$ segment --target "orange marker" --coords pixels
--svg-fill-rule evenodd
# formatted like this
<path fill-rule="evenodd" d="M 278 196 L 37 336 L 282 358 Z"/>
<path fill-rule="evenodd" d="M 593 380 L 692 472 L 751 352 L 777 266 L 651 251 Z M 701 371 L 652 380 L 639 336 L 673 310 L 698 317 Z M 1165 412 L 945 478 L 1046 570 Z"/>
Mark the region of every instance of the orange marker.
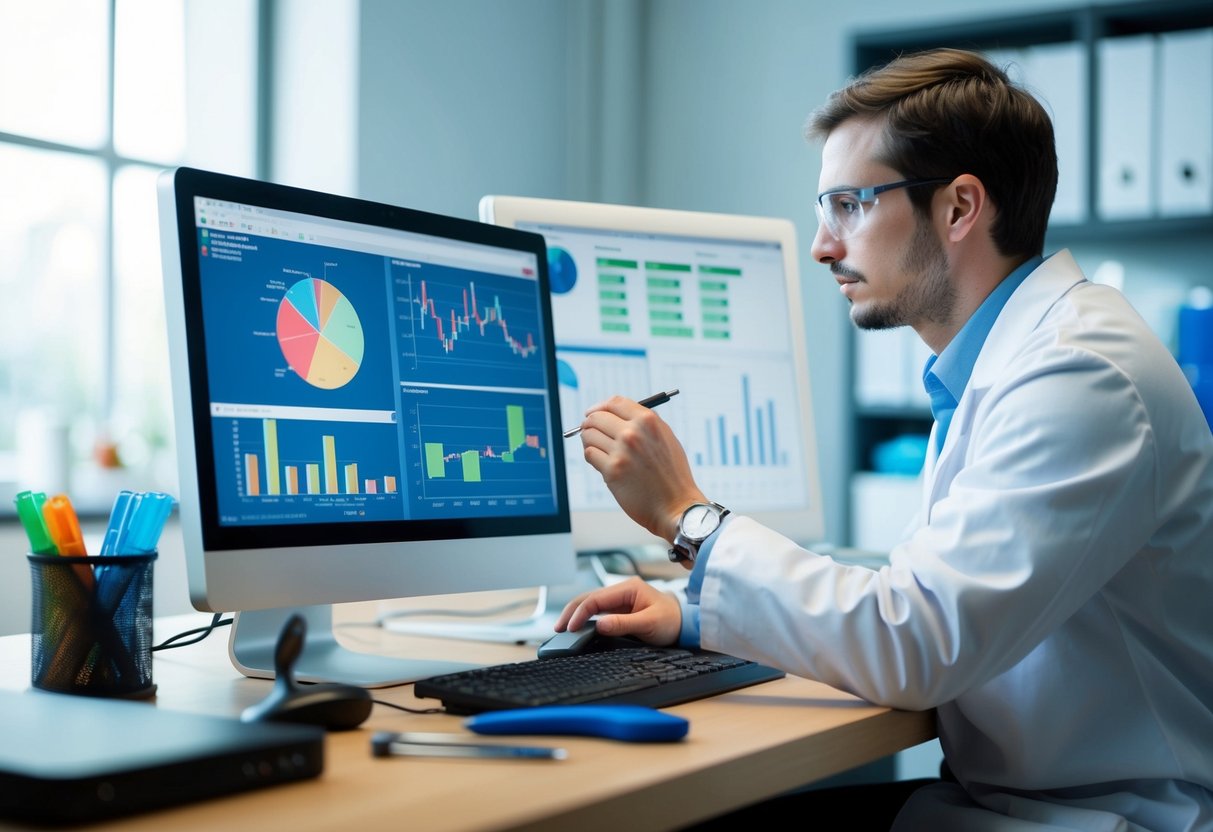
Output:
<path fill-rule="evenodd" d="M 48 498 L 43 507 L 43 514 L 47 529 L 61 556 L 86 556 L 87 552 L 78 518 L 70 500 L 66 494 L 60 494 Z M 94 585 L 93 575 L 89 565 L 83 565 L 75 569 L 86 589 L 91 590 Z"/>

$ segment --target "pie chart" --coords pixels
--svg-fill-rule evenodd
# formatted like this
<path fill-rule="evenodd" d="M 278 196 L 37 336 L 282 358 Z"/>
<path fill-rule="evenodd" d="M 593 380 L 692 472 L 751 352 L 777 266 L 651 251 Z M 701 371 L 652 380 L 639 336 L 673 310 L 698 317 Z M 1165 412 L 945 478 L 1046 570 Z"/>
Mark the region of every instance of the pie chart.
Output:
<path fill-rule="evenodd" d="M 547 249 L 547 255 L 549 270 L 550 291 L 554 294 L 566 294 L 574 288 L 577 282 L 577 270 L 575 262 L 569 252 L 562 248 L 553 246 Z"/>
<path fill-rule="evenodd" d="M 364 350 L 364 337 L 360 320 L 354 307 L 340 291 L 327 281 L 315 278 L 305 278 L 290 287 L 278 308 L 276 331 L 278 341 L 288 365 L 308 384 L 323 389 L 338 389 L 352 380 L 360 367 Z"/>

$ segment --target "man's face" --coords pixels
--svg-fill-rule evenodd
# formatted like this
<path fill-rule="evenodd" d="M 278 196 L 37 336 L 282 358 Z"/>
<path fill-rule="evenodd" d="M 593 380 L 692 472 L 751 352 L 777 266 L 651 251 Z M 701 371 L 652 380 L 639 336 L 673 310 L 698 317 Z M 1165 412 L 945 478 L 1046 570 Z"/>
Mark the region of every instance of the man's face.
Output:
<path fill-rule="evenodd" d="M 815 260 L 830 267 L 843 295 L 851 302 L 851 320 L 859 328 L 872 329 L 946 323 L 950 318 L 955 299 L 948 261 L 932 222 L 914 211 L 906 189 L 900 188 L 880 193 L 875 202 L 863 202 L 863 221 L 842 240 L 835 239 L 823 222 L 814 238 L 811 251 Z M 876 160 L 881 146 L 881 121 L 853 118 L 833 129 L 823 147 L 819 193 L 844 188 L 865 188 L 904 180 L 905 175 Z"/>

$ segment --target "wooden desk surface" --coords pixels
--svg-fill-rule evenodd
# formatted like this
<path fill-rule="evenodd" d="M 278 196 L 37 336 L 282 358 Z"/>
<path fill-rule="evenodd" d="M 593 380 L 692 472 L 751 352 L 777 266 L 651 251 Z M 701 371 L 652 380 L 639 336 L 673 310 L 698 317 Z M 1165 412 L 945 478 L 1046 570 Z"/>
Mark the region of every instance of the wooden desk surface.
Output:
<path fill-rule="evenodd" d="M 88 827 L 92 830 L 260 830 L 409 829 L 439 832 L 446 830 L 649 830 L 670 829 L 835 774 L 934 738 L 934 714 L 878 708 L 820 683 L 791 677 L 668 709 L 692 722 L 687 739 L 673 744 L 634 744 L 594 738 L 526 737 L 525 743 L 563 746 L 569 757 L 562 761 L 395 758 L 372 758 L 369 739 L 375 730 L 463 732 L 460 716 L 417 715 L 378 705 L 360 729 L 326 735 L 324 773 L 317 779 L 277 786 Z M 227 629 L 220 629 L 198 644 L 154 654 L 155 707 L 233 716 L 268 693 L 271 682 L 242 677 L 227 658 Z M 378 605 L 351 603 L 335 609 L 338 638 L 352 649 L 401 655 L 419 655 L 479 662 L 502 662 L 534 657 L 533 647 L 402 636 L 356 625 L 374 619 Z M 29 635 L 0 637 L 0 688 L 21 690 L 29 687 Z M 210 621 L 209 614 L 194 614 L 156 619 L 155 642 Z M 437 701 L 417 699 L 410 685 L 373 690 L 375 698 L 412 707 L 434 707 Z M 477 738 L 511 744 L 518 738 Z"/>

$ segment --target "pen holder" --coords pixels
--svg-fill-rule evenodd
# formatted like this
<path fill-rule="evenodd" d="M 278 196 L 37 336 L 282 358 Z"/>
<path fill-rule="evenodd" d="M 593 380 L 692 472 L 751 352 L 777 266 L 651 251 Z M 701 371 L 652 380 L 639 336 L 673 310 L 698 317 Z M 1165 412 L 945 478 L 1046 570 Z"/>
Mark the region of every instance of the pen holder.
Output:
<path fill-rule="evenodd" d="M 153 565 L 158 553 L 130 555 L 82 556 L 28 555 L 32 581 L 32 642 L 31 681 L 35 689 L 84 695 L 135 698 L 152 697 L 156 687 L 152 682 L 152 634 Z"/>

